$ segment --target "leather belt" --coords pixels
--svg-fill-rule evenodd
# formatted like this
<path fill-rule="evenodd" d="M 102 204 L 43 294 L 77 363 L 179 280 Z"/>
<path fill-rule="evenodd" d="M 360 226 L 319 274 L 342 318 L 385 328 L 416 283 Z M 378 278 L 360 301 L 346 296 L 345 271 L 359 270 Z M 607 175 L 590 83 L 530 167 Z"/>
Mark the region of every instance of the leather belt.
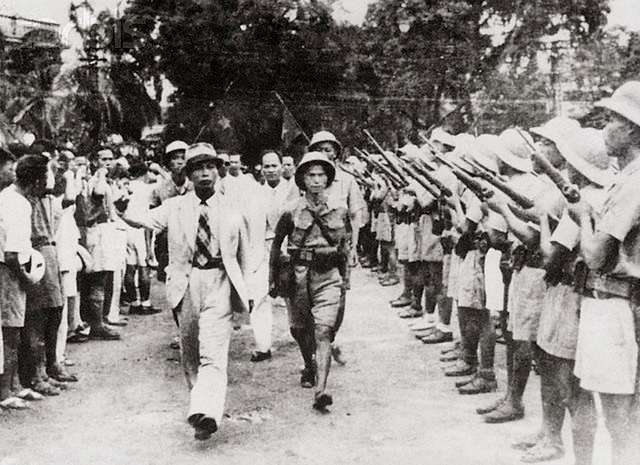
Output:
<path fill-rule="evenodd" d="M 214 257 L 214 258 L 204 265 L 202 265 L 194 263 L 193 266 L 194 268 L 202 270 L 206 270 L 217 269 L 224 270 L 224 265 L 222 260 L 221 257 Z"/>
<path fill-rule="evenodd" d="M 585 293 L 590 294 L 587 296 L 598 298 L 618 297 L 630 299 L 638 293 L 639 287 L 637 282 L 630 280 L 618 278 L 606 275 L 600 275 L 593 273 L 588 273 L 585 280 L 584 287 Z"/>

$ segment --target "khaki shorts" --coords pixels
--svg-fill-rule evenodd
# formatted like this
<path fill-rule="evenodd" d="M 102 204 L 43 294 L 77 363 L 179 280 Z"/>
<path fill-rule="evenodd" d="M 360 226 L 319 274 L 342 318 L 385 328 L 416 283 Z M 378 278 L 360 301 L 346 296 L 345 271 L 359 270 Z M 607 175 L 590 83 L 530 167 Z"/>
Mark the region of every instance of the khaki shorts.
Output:
<path fill-rule="evenodd" d="M 295 266 L 296 287 L 295 294 L 288 302 L 289 323 L 291 328 L 301 329 L 316 326 L 325 326 L 335 329 L 339 320 L 342 292 L 342 278 L 336 268 L 324 273 L 311 270 L 304 266 Z"/>

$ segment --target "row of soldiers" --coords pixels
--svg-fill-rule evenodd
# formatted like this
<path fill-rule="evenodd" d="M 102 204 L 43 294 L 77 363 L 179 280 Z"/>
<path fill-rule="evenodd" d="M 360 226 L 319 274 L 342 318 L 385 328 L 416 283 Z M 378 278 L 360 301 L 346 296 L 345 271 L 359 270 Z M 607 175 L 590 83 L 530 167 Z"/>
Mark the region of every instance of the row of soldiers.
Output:
<path fill-rule="evenodd" d="M 446 376 L 461 378 L 455 384 L 460 394 L 488 393 L 497 389 L 494 361 L 497 325 L 506 341 L 507 390 L 496 402 L 477 410 L 487 424 L 519 420 L 525 416 L 523 397 L 533 363 L 541 376 L 542 424 L 538 431 L 513 445 L 523 451 L 522 462 L 532 463 L 556 459 L 565 454 L 561 433 L 566 411 L 570 414 L 576 464 L 591 464 L 597 414 L 594 405 L 594 392 L 600 397 L 606 426 L 612 438 L 613 464 L 637 464 L 639 422 L 637 405 L 640 255 L 640 181 L 640 82 L 628 82 L 596 105 L 607 110 L 609 120 L 604 130 L 583 127 L 575 120 L 559 116 L 528 131 L 510 127 L 499 135 L 452 135 L 438 127 L 420 147 L 409 143 L 395 153 L 387 152 L 369 135 L 376 152 L 359 151 L 359 155 L 346 160 L 344 169 L 352 173 L 365 192 L 372 211 L 370 225 L 362 230 L 360 243 L 363 267 L 377 266 L 383 287 L 397 284 L 397 263 L 403 264 L 403 292 L 391 304 L 402 318 L 415 318 L 410 329 L 426 344 L 453 341 L 452 312 L 457 316 L 460 338 L 451 349 L 442 350 L 442 361 L 452 363 L 443 370 Z"/>

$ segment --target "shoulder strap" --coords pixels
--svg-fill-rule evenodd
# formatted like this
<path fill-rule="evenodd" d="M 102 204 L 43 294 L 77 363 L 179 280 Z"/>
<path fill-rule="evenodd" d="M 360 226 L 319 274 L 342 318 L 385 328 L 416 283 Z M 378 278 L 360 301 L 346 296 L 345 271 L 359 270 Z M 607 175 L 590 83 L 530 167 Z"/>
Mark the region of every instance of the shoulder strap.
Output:
<path fill-rule="evenodd" d="M 329 244 L 329 245 L 333 247 L 337 245 L 334 241 L 329 234 L 323 221 L 319 218 L 315 212 L 311 212 L 312 218 L 313 216 L 314 221 L 311 226 L 313 228 L 313 224 L 317 224 L 319 226 L 321 233 L 324 238 Z"/>

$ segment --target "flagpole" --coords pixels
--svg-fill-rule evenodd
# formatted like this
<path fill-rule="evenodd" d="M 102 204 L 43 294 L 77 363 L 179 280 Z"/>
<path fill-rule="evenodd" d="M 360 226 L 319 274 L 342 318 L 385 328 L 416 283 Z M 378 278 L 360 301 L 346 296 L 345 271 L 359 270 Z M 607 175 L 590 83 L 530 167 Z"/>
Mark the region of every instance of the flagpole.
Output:
<path fill-rule="evenodd" d="M 291 116 L 294 121 L 298 127 L 308 143 L 310 142 L 310 139 L 305 132 L 293 114 L 288 108 L 284 101 L 277 91 L 273 91 L 276 97 L 284 108 Z"/>

